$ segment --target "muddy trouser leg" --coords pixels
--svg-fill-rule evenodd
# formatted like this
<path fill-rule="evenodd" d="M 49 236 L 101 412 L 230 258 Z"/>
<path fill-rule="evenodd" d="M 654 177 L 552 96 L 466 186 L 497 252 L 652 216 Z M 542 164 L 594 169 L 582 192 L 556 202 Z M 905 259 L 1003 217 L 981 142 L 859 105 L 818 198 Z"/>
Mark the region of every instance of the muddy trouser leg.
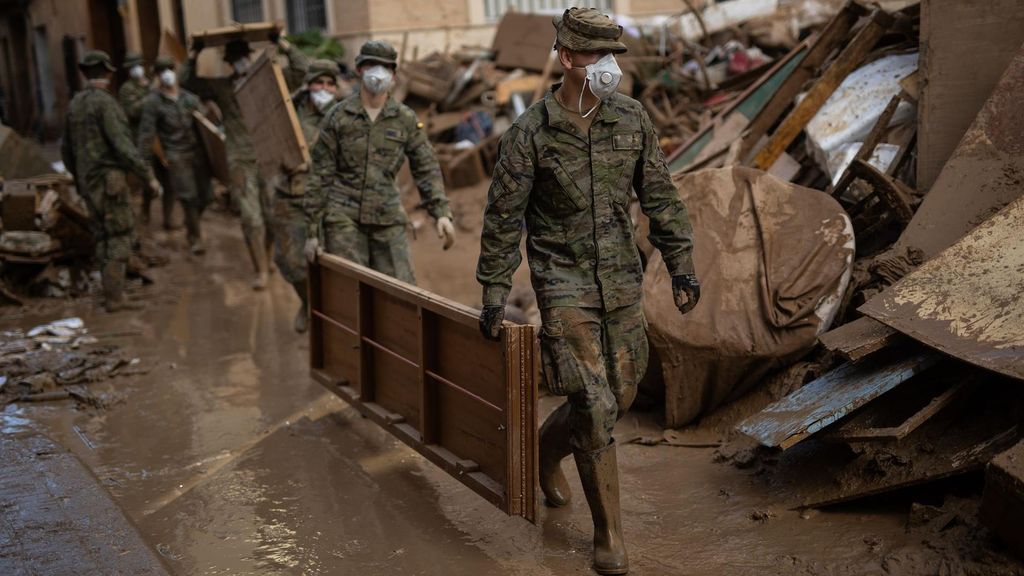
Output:
<path fill-rule="evenodd" d="M 370 267 L 375 270 L 393 277 L 403 282 L 414 285 L 416 282 L 406 230 L 406 225 L 404 223 L 384 226 L 370 226 L 369 237 Z"/>
<path fill-rule="evenodd" d="M 550 429 L 542 434 L 542 442 L 555 440 L 555 433 L 566 430 L 595 524 L 595 567 L 600 573 L 617 574 L 626 569 L 626 555 L 621 533 L 618 503 L 618 484 L 612 435 L 615 422 L 625 414 L 635 397 L 637 385 L 647 367 L 648 351 L 641 305 L 637 304 L 606 312 L 600 309 L 563 307 L 542 310 L 543 324 L 541 339 L 543 373 L 548 382 L 555 379 L 568 394 L 567 403 L 552 415 Z"/>
<path fill-rule="evenodd" d="M 301 306 L 295 319 L 294 326 L 297 332 L 305 332 L 308 321 L 307 296 L 307 264 L 304 254 L 304 246 L 307 235 L 307 229 L 302 196 L 291 196 L 277 191 L 274 203 L 272 222 L 273 234 L 275 245 L 274 260 L 283 277 L 291 283 L 301 301 Z"/>
<path fill-rule="evenodd" d="M 346 259 L 364 266 L 370 266 L 369 243 L 368 235 L 359 225 L 346 215 L 328 211 L 323 220 L 322 227 L 326 252 Z"/>
<path fill-rule="evenodd" d="M 165 190 L 165 198 L 169 197 L 179 199 L 183 208 L 187 237 L 190 246 L 194 246 L 200 240 L 201 236 L 199 225 L 199 197 L 197 175 L 195 168 L 196 161 L 194 155 L 190 154 L 168 155 L 170 167 L 169 174 L 170 187 Z"/>
<path fill-rule="evenodd" d="M 162 224 L 165 229 L 169 229 L 173 227 L 173 219 L 174 205 L 177 195 L 175 191 L 174 178 L 174 171 L 169 169 L 162 164 L 158 159 L 154 159 L 153 164 L 154 173 L 157 179 L 160 183 L 164 192 L 161 198 Z"/>
<path fill-rule="evenodd" d="M 134 222 L 130 200 L 130 193 L 125 174 L 119 171 L 110 171 L 105 176 L 102 189 L 91 193 L 97 238 L 95 255 L 100 266 L 104 297 L 104 306 L 111 312 L 124 304 L 124 288 L 127 266 L 132 250 Z"/>
<path fill-rule="evenodd" d="M 240 160 L 233 163 L 232 170 L 233 184 L 231 189 L 235 202 L 239 208 L 242 229 L 257 277 L 256 283 L 262 281 L 265 285 L 267 270 L 267 266 L 265 246 L 266 232 L 261 191 L 262 180 L 259 175 L 256 161 Z"/>

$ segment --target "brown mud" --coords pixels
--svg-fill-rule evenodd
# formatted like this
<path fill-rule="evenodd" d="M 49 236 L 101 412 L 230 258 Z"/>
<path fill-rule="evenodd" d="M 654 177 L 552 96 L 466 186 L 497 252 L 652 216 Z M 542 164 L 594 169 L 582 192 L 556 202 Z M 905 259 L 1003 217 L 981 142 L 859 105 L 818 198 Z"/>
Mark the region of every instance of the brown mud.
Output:
<path fill-rule="evenodd" d="M 153 272 L 157 283 L 131 291 L 148 306 L 143 311 L 104 315 L 92 300 L 35 302 L 25 310 L 0 309 L 0 330 L 29 327 L 62 317 L 80 316 L 91 331 L 115 334 L 110 342 L 152 368 L 148 374 L 118 377 L 92 385 L 98 390 L 115 390 L 124 401 L 102 409 L 79 407 L 70 402 L 9 406 L 0 413 L 0 433 L 7 426 L 33 426 L 72 451 L 88 466 L 175 574 L 545 575 L 590 574 L 590 519 L 571 459 L 564 464 L 576 498 L 565 510 L 540 509 L 537 525 L 507 517 L 315 384 L 306 374 L 308 343 L 290 328 L 299 301 L 279 275 L 273 276 L 268 292 L 253 293 L 237 222 L 216 213 L 206 218 L 209 252 L 199 259 L 176 252 L 169 266 Z M 739 467 L 709 444 L 705 447 L 621 445 L 622 510 L 634 575 L 828 575 L 881 574 L 911 575 L 971 573 L 974 540 L 943 544 L 922 536 L 928 522 L 908 528 L 910 501 L 854 506 L 809 513 L 789 509 L 760 477 L 764 466 Z M 471 305 L 479 304 L 479 291 L 472 277 L 479 240 L 472 224 L 462 227 L 456 248 L 444 253 L 428 221 L 413 242 L 420 285 Z M 627 415 L 615 433 L 623 440 L 660 432 L 649 413 Z M 540 404 L 545 415 L 558 400 L 546 396 Z M 182 238 L 169 243 L 182 249 Z"/>

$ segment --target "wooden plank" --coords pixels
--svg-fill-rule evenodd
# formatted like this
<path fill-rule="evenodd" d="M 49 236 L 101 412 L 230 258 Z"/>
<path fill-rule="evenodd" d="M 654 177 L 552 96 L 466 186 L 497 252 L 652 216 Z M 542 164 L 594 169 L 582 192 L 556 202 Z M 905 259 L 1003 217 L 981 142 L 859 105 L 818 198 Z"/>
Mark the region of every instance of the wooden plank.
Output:
<path fill-rule="evenodd" d="M 193 43 L 197 40 L 201 40 L 206 47 L 223 46 L 234 40 L 240 40 L 252 43 L 269 40 L 272 33 L 280 33 L 283 29 L 283 24 L 274 22 L 262 22 L 258 23 L 235 24 L 225 27 L 213 28 L 193 33 L 190 37 Z"/>
<path fill-rule="evenodd" d="M 194 121 L 205 151 L 208 165 L 211 171 L 211 175 L 227 187 L 231 184 L 231 178 L 230 165 L 228 161 L 226 142 L 225 136 L 217 127 L 198 111 L 193 111 Z"/>
<path fill-rule="evenodd" d="M 988 0 L 984 2 L 965 2 L 961 0 L 923 0 L 921 4 L 920 58 L 921 92 L 918 110 L 918 124 L 920 131 L 917 165 L 917 187 L 922 190 L 929 190 L 990 95 L 1017 51 L 1024 42 L 1024 3 L 1019 0 Z"/>
<path fill-rule="evenodd" d="M 275 177 L 282 171 L 290 173 L 307 168 L 310 164 L 309 151 L 282 72 L 270 56 L 270 51 L 264 51 L 234 90 L 243 121 L 249 133 L 260 164 L 261 173 L 268 179 Z"/>
<path fill-rule="evenodd" d="M 861 307 L 860 311 L 921 342 L 967 362 L 1018 379 L 1024 379 L 1024 280 L 1024 244 L 1021 240 L 1024 227 L 1024 197 L 1021 197 L 982 224 L 954 245 L 928 261 Z"/>
<path fill-rule="evenodd" d="M 810 383 L 741 423 L 737 429 L 766 446 L 786 449 L 831 425 L 867 403 L 935 364 L 940 358 L 939 354 L 927 350 L 904 356 L 895 360 L 887 358 L 870 358 L 860 363 L 846 364 Z"/>
<path fill-rule="evenodd" d="M 840 355 L 847 360 L 855 362 L 879 350 L 904 340 L 904 336 L 897 331 L 869 317 L 864 316 L 819 336 L 819 340 L 825 348 Z"/>
<path fill-rule="evenodd" d="M 322 255 L 310 269 L 311 289 L 311 371 L 314 378 L 388 431 L 509 514 L 535 521 L 536 427 L 536 386 L 533 356 L 535 335 L 533 327 L 504 323 L 501 342 L 486 341 L 478 332 L 477 311 L 331 255 Z"/>
<path fill-rule="evenodd" d="M 788 147 L 825 103 L 847 76 L 857 68 L 890 26 L 893 18 L 880 10 L 875 10 L 851 42 L 829 66 L 803 99 L 773 133 L 766 146 L 758 153 L 753 162 L 753 166 L 766 171 Z"/>
<path fill-rule="evenodd" d="M 187 50 L 175 34 L 169 29 L 164 28 L 158 52 L 162 56 L 169 56 L 179 63 L 183 63 L 187 60 L 188 56 Z"/>
<path fill-rule="evenodd" d="M 845 425 L 831 434 L 829 438 L 846 442 L 868 442 L 897 441 L 901 440 L 914 431 L 939 412 L 960 398 L 968 390 L 969 384 L 962 382 L 953 385 L 931 400 L 923 407 L 896 426 L 876 427 L 862 427 Z"/>

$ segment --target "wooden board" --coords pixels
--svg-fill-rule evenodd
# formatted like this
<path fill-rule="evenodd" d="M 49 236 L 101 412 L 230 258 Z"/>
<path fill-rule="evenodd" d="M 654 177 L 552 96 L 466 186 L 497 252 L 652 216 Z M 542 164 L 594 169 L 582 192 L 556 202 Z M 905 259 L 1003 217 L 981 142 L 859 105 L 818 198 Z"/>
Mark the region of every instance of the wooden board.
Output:
<path fill-rule="evenodd" d="M 246 76 L 234 89 L 239 108 L 259 160 L 261 172 L 265 178 L 271 179 L 283 171 L 291 173 L 308 167 L 310 162 L 309 151 L 282 72 L 270 56 L 269 51 L 264 51 L 252 65 Z"/>
<path fill-rule="evenodd" d="M 172 31 L 165 29 L 162 35 L 159 50 L 160 56 L 170 56 L 180 64 L 186 61 L 188 57 L 187 51 L 178 38 Z"/>
<path fill-rule="evenodd" d="M 842 419 L 857 409 L 938 362 L 940 354 L 926 350 L 891 358 L 869 358 L 860 363 L 848 363 L 821 377 L 742 422 L 737 429 L 759 441 L 762 445 L 786 449 Z"/>
<path fill-rule="evenodd" d="M 996 85 L 1013 56 L 1024 42 L 1024 3 L 1019 0 L 987 0 L 983 2 L 966 2 L 962 0 L 923 0 L 921 6 L 921 97 L 918 109 L 918 123 L 920 131 L 917 166 L 917 184 L 919 189 L 927 190 L 934 184 L 942 169 Z"/>
<path fill-rule="evenodd" d="M 495 64 L 501 68 L 513 69 L 520 68 L 536 72 L 543 72 L 555 42 L 555 32 L 550 15 L 519 13 L 508 11 L 496 28 L 492 49 L 496 53 Z"/>
<path fill-rule="evenodd" d="M 925 263 L 861 307 L 860 311 L 919 341 L 967 362 L 1018 379 L 1024 378 L 1024 289 L 1024 197 L 1021 197 L 967 235 L 956 244 Z"/>
<path fill-rule="evenodd" d="M 506 513 L 535 521 L 536 427 L 536 387 L 533 355 L 535 335 L 533 327 L 505 323 L 500 342 L 486 341 L 479 333 L 477 311 L 332 255 L 324 255 L 310 268 L 311 372 L 315 379 L 424 456 Z"/>
<path fill-rule="evenodd" d="M 898 342 L 904 338 L 899 332 L 869 317 L 865 316 L 823 334 L 818 338 L 822 345 L 829 350 L 837 353 L 849 361 L 857 361 L 888 346 Z"/>
<path fill-rule="evenodd" d="M 231 172 L 228 160 L 225 135 L 217 127 L 198 111 L 193 111 L 193 117 L 207 157 L 208 165 L 211 171 L 211 175 L 227 186 L 231 184 Z"/>
<path fill-rule="evenodd" d="M 241 40 L 251 43 L 269 40 L 272 33 L 279 33 L 284 29 L 281 23 L 262 22 L 260 23 L 237 24 L 230 26 L 204 30 L 191 35 L 192 41 L 201 40 L 206 47 L 213 47 L 225 45 L 234 40 Z"/>

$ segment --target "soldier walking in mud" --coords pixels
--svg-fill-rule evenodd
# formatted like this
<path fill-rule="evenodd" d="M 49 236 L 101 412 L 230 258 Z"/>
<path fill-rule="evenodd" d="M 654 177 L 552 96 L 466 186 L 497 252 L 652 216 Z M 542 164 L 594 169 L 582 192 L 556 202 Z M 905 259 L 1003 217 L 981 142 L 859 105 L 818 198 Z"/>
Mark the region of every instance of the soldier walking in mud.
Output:
<path fill-rule="evenodd" d="M 395 185 L 395 176 L 407 156 L 424 207 L 436 221 L 436 229 L 447 250 L 455 241 L 452 217 L 444 191 L 440 168 L 423 125 L 412 110 L 389 95 L 397 65 L 397 51 L 385 41 L 365 42 L 356 59 L 357 73 L 361 79 L 360 90 L 333 107 L 322 125 L 320 137 L 312 151 L 313 166 L 306 197 L 306 210 L 309 223 L 309 238 L 304 251 L 311 262 L 322 249 L 412 284 L 415 280 L 406 233 L 407 218 Z"/>
<path fill-rule="evenodd" d="M 145 163 L 134 144 L 124 112 L 109 91 L 111 74 L 115 69 L 106 53 L 99 51 L 88 51 L 79 64 L 88 86 L 73 98 L 69 105 L 62 145 L 62 159 L 75 178 L 77 188 L 89 207 L 96 242 L 95 255 L 101 269 L 105 309 L 110 312 L 132 307 L 124 296 L 124 285 L 134 232 L 134 224 L 126 172 L 135 173 L 159 197 L 163 192 L 149 165 Z"/>
<path fill-rule="evenodd" d="M 564 81 L 521 115 L 503 137 L 485 214 L 477 276 L 484 289 L 480 328 L 487 338 L 498 339 L 514 271 L 521 263 L 520 242 L 525 218 L 531 279 L 542 313 L 541 347 L 543 376 L 551 392 L 568 398 L 545 422 L 540 433 L 540 484 L 550 506 L 566 506 L 571 496 L 559 462 L 573 453 L 594 523 L 594 569 L 601 574 L 626 574 L 629 568 L 619 509 L 619 485 L 613 427 L 629 408 L 647 366 L 648 350 L 641 300 L 642 269 L 629 212 L 632 187 L 651 222 L 650 240 L 661 252 L 670 272 L 676 304 L 684 315 L 696 305 L 700 292 L 692 261 L 692 232 L 687 212 L 673 185 L 650 118 L 638 102 L 615 92 L 622 74 L 613 56 L 626 51 L 619 26 L 595 9 L 571 8 L 555 19 L 558 57 L 564 71 Z"/>
<path fill-rule="evenodd" d="M 275 245 L 275 261 L 282 274 L 293 286 L 302 303 L 294 321 L 294 327 L 297 332 L 305 333 L 308 323 L 307 290 L 307 270 L 304 252 L 308 226 L 303 205 L 308 177 L 309 167 L 291 173 L 281 175 L 274 184 L 275 192 L 273 222 Z M 308 71 L 305 76 L 305 88 L 294 97 L 293 102 L 307 146 L 311 148 L 316 144 L 320 131 L 319 127 L 330 107 L 335 104 L 340 74 L 337 64 L 328 60 L 314 60 L 307 64 Z M 301 62 L 301 57 L 293 49 L 285 48 L 291 62 Z"/>
<path fill-rule="evenodd" d="M 143 103 L 138 138 L 138 147 L 148 164 L 153 161 L 155 137 L 160 139 L 168 163 L 170 190 L 181 202 L 184 213 L 187 238 L 191 252 L 198 255 L 205 253 L 200 226 L 201 215 L 211 197 L 209 172 L 196 130 L 193 113 L 200 110 L 201 104 L 197 96 L 178 86 L 175 61 L 168 57 L 157 58 L 154 68 L 157 77 L 158 89 L 147 96 Z"/>

